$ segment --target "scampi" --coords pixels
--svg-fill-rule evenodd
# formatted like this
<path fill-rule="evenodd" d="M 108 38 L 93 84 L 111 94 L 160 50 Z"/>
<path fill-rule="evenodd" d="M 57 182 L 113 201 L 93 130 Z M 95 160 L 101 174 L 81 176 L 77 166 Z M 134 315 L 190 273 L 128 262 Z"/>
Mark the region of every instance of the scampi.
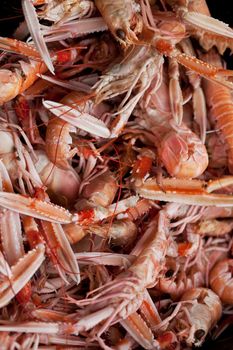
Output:
<path fill-rule="evenodd" d="M 201 346 L 212 335 L 216 336 L 229 324 L 224 315 L 232 313 L 233 294 L 232 275 L 233 183 L 232 168 L 232 71 L 228 69 L 223 57 L 224 50 L 233 48 L 233 31 L 228 25 L 212 17 L 205 1 L 167 0 L 163 1 L 139 0 L 22 0 L 24 23 L 9 39 L 0 33 L 0 304 L 0 341 L 4 349 L 99 349 L 112 350 L 132 349 L 185 350 Z"/>

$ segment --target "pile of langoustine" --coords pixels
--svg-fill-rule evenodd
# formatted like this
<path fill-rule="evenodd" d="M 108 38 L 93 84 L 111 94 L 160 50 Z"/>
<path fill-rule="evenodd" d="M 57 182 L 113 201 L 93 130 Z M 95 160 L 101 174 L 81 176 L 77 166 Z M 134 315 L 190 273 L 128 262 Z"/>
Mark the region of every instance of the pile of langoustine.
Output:
<path fill-rule="evenodd" d="M 0 38 L 1 57 L 0 80 L 0 249 L 0 349 L 114 349 L 188 349 L 202 344 L 208 337 L 217 338 L 230 322 L 233 310 L 232 248 L 233 210 L 233 136 L 232 71 L 227 70 L 221 56 L 227 48 L 233 50 L 233 31 L 225 24 L 211 17 L 205 1 L 94 0 L 22 0 L 24 19 L 12 38 Z"/>

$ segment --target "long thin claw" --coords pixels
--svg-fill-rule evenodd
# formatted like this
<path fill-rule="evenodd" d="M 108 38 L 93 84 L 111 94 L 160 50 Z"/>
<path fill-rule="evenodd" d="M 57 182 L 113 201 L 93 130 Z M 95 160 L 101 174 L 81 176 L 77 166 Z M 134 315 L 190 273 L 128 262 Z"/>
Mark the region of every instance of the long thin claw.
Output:
<path fill-rule="evenodd" d="M 30 45 L 18 40 L 4 37 L 0 37 L 0 49 L 3 50 L 10 52 L 21 54 L 36 59 L 41 58 L 40 54 L 38 52 L 35 48 L 34 46 Z"/>
<path fill-rule="evenodd" d="M 164 179 L 162 184 L 163 188 L 159 187 L 155 178 L 151 178 L 140 184 L 136 184 L 136 190 L 139 195 L 144 198 L 155 200 L 187 204 L 203 206 L 231 207 L 233 206 L 233 196 L 220 194 L 214 194 L 207 192 L 205 188 L 207 184 L 201 181 L 197 180 L 187 180 L 189 181 L 174 179 Z"/>
<path fill-rule="evenodd" d="M 200 130 L 200 137 L 204 145 L 206 137 L 207 121 L 206 103 L 204 94 L 202 88 L 201 89 L 200 87 L 196 89 L 193 94 L 193 103 L 194 113 L 194 117 L 199 126 Z"/>
<path fill-rule="evenodd" d="M 126 268 L 130 266 L 135 259 L 136 258 L 132 255 L 122 254 L 113 253 L 95 252 L 85 252 L 81 253 L 76 253 L 75 256 L 78 259 L 79 263 L 84 264 L 99 265 L 99 264 L 103 265 L 118 266 Z"/>
<path fill-rule="evenodd" d="M 0 325 L 0 331 L 16 332 L 21 333 L 36 333 L 57 334 L 59 331 L 60 327 L 58 323 L 37 322 L 23 322 L 19 323 L 8 323 Z"/>
<path fill-rule="evenodd" d="M 233 39 L 233 31 L 229 26 L 229 25 L 223 22 L 211 17 L 200 13 L 188 11 L 184 16 L 184 20 L 191 25 L 209 32 L 226 37 Z"/>
<path fill-rule="evenodd" d="M 48 202 L 39 200 L 34 198 L 28 197 L 18 194 L 11 193 L 5 192 L 0 192 L 0 206 L 17 212 L 23 214 L 48 221 L 63 224 L 72 222 L 72 214 L 68 211 L 61 207 Z"/>
<path fill-rule="evenodd" d="M 87 113 L 82 113 L 78 110 L 66 105 L 59 103 L 51 101 L 44 101 L 43 104 L 47 109 L 55 115 L 67 122 L 76 127 L 92 134 L 100 137 L 107 138 L 110 136 L 110 131 L 102 121 L 98 119 Z"/>
<path fill-rule="evenodd" d="M 91 18 L 81 19 L 67 23 L 57 25 L 57 26 L 48 27 L 44 27 L 42 31 L 45 37 L 45 41 L 47 42 L 51 42 L 60 40 L 64 40 L 70 38 L 78 37 L 78 36 L 92 33 L 104 31 L 108 29 L 102 17 L 93 17 Z"/>
<path fill-rule="evenodd" d="M 23 240 L 22 233 L 20 218 L 19 214 L 15 212 L 9 210 L 5 210 L 1 215 L 0 230 L 1 241 L 5 256 L 7 261 L 10 265 L 14 265 L 24 254 Z"/>
<path fill-rule="evenodd" d="M 109 317 L 114 313 L 114 308 L 111 306 L 109 306 L 102 309 L 84 317 L 77 322 L 74 326 L 75 331 L 73 333 L 77 335 L 79 332 L 86 331 L 91 329 L 102 321 L 106 320 Z"/>
<path fill-rule="evenodd" d="M 154 302 L 151 297 L 148 291 L 146 289 L 144 299 L 140 307 L 140 313 L 143 314 L 144 318 L 145 319 L 146 319 L 148 324 L 149 324 L 151 329 L 153 330 L 154 327 L 158 325 L 162 321 L 160 317 L 159 313 L 156 307 Z"/>
<path fill-rule="evenodd" d="M 40 24 L 37 17 L 36 11 L 31 1 L 29 0 L 23 0 L 22 3 L 22 7 L 27 25 L 36 47 L 45 63 L 48 68 L 53 75 L 54 73 L 54 69 L 52 61 L 48 50 L 41 32 Z"/>
<path fill-rule="evenodd" d="M 199 74 L 203 77 L 214 82 L 218 83 L 231 89 L 233 89 L 233 83 L 230 81 L 223 78 L 226 77 L 233 76 L 233 70 L 229 70 L 217 67 L 210 64 L 202 61 L 196 58 L 183 53 L 178 53 L 174 55 L 174 56 L 179 63 L 187 68 L 192 70 Z"/>
<path fill-rule="evenodd" d="M 233 176 L 227 176 L 225 177 L 224 177 L 209 181 L 206 187 L 206 191 L 209 193 L 216 191 L 228 186 L 232 186 L 233 184 Z"/>
<path fill-rule="evenodd" d="M 14 298 L 17 293 L 22 289 L 31 278 L 42 263 L 44 259 L 45 248 L 43 244 L 40 244 L 34 249 L 30 251 L 14 265 L 11 269 L 11 274 L 8 279 L 7 277 L 1 281 L 0 286 L 0 308 L 8 304 L 12 298 Z"/>
<path fill-rule="evenodd" d="M 9 174 L 2 160 L 0 160 L 0 176 L 1 180 L 0 189 L 1 191 L 14 192 L 12 184 L 10 179 Z"/>
<path fill-rule="evenodd" d="M 0 252 L 0 274 L 4 275 L 2 276 L 7 276 L 9 279 L 12 275 L 10 267 L 4 257 L 1 251 Z"/>
<path fill-rule="evenodd" d="M 124 320 L 120 322 L 121 324 L 127 331 L 137 342 L 139 344 L 145 349 L 155 349 L 156 345 L 158 345 L 158 344 L 154 338 L 152 333 L 150 329 L 142 318 L 139 314 L 135 312 L 129 316 Z"/>
<path fill-rule="evenodd" d="M 171 110 L 174 121 L 179 125 L 181 125 L 183 118 L 183 99 L 182 92 L 179 81 L 179 75 L 178 64 L 175 59 L 170 59 L 169 62 L 169 75 L 170 79 L 169 86 L 169 93 Z"/>
<path fill-rule="evenodd" d="M 49 247 L 54 255 L 56 259 L 59 263 L 58 267 L 64 271 L 67 274 L 78 284 L 80 283 L 80 273 L 79 268 L 76 257 L 64 232 L 61 225 L 44 221 L 41 222 L 43 228 L 44 234 L 48 243 Z"/>
<path fill-rule="evenodd" d="M 51 344 L 51 347 L 46 346 L 44 349 L 49 350 L 64 349 L 64 347 L 68 350 L 68 349 L 72 350 L 79 349 L 85 349 L 87 350 L 91 348 L 94 348 L 94 350 L 97 348 L 97 344 L 93 342 L 87 345 L 87 343 L 85 339 L 80 338 L 76 336 L 62 335 L 52 335 L 42 334 L 38 337 L 40 338 L 40 343 L 45 344 Z M 52 346 L 52 344 L 54 344 L 57 346 Z M 70 345 L 72 347 L 67 347 Z M 61 345 L 61 347 L 58 346 Z"/>

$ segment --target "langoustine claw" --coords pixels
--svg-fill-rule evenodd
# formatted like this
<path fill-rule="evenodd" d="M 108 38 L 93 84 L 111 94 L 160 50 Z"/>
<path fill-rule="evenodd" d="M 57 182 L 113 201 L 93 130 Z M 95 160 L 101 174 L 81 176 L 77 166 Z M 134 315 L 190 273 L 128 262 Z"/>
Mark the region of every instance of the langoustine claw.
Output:
<path fill-rule="evenodd" d="M 212 192 L 205 189 L 207 184 L 199 180 L 183 180 L 168 178 L 164 179 L 162 188 L 158 185 L 156 179 L 150 178 L 145 181 L 140 183 L 135 183 L 135 188 L 137 192 L 141 197 L 146 198 L 152 200 L 164 200 L 169 202 L 173 202 L 194 205 L 206 206 L 227 207 L 233 207 L 233 197 L 229 195 L 210 193 Z"/>
<path fill-rule="evenodd" d="M 46 152 L 50 160 L 59 167 L 66 170 L 70 170 L 71 168 L 69 162 L 77 152 L 76 148 L 71 149 L 72 138 L 70 133 L 75 133 L 77 128 L 78 128 L 99 137 L 107 138 L 110 136 L 110 132 L 104 122 L 100 120 L 91 114 L 94 109 L 92 100 L 91 100 L 86 96 L 81 93 L 70 93 L 61 100 L 61 103 L 50 101 L 44 101 L 43 104 L 50 112 L 56 116 L 51 118 L 48 123 L 46 134 Z"/>
<path fill-rule="evenodd" d="M 206 0 L 202 0 L 196 1 L 190 0 L 185 2 L 182 0 L 176 1 L 170 0 L 166 1 L 172 6 L 174 10 L 181 19 L 188 24 L 188 29 L 193 36 L 198 39 L 205 50 L 209 50 L 211 48 L 215 45 L 219 50 L 221 54 L 229 47 L 232 51 L 233 39 L 233 32 L 231 28 L 226 24 L 216 19 L 211 17 L 209 9 Z"/>
<path fill-rule="evenodd" d="M 18 262 L 13 266 L 11 268 L 7 267 L 6 261 L 1 263 L 2 267 L 1 269 L 1 273 L 3 276 L 0 286 L 0 303 L 1 307 L 7 305 L 15 296 L 26 284 L 31 278 L 42 263 L 45 258 L 44 254 L 45 252 L 45 247 L 43 244 L 39 244 L 36 248 L 28 252 L 24 257 L 20 258 Z"/>
<path fill-rule="evenodd" d="M 32 216 L 36 218 L 46 220 L 57 223 L 68 223 L 72 222 L 72 214 L 68 211 L 63 208 L 58 206 L 51 203 L 27 196 L 25 196 L 18 194 L 4 192 L 0 192 L 0 205 L 5 208 L 27 215 Z"/>

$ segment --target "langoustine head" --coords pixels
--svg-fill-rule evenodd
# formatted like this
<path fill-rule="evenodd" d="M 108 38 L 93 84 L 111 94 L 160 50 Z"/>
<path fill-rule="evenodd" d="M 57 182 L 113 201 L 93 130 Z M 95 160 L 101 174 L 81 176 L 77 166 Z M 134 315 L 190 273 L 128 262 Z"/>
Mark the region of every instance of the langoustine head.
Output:
<path fill-rule="evenodd" d="M 198 137 L 197 135 L 187 128 L 184 128 L 188 131 L 186 133 L 180 134 L 174 131 L 169 132 L 163 139 L 159 149 L 160 158 L 165 166 L 169 174 L 178 178 L 194 178 L 200 176 L 204 172 L 208 165 L 208 155 L 205 146 Z"/>
<path fill-rule="evenodd" d="M 138 41 L 137 35 L 142 31 L 142 18 L 138 12 L 140 8 L 138 4 L 131 0 L 119 0 L 115 1 L 107 0 L 96 0 L 95 3 L 98 9 L 103 17 L 111 32 L 114 37 L 125 47 Z"/>
<path fill-rule="evenodd" d="M 210 329 L 214 326 L 221 316 L 222 310 L 221 302 L 217 294 L 215 294 L 212 290 L 205 288 L 193 288 L 186 291 L 183 295 L 181 299 L 182 302 L 186 301 L 188 304 L 184 303 L 186 310 L 186 316 L 183 317 L 187 319 L 187 324 L 189 324 L 190 328 L 188 327 L 184 330 L 183 335 L 187 344 L 191 346 L 191 345 L 200 346 L 203 342 L 206 336 Z M 190 321 L 192 322 L 190 325 Z"/>

